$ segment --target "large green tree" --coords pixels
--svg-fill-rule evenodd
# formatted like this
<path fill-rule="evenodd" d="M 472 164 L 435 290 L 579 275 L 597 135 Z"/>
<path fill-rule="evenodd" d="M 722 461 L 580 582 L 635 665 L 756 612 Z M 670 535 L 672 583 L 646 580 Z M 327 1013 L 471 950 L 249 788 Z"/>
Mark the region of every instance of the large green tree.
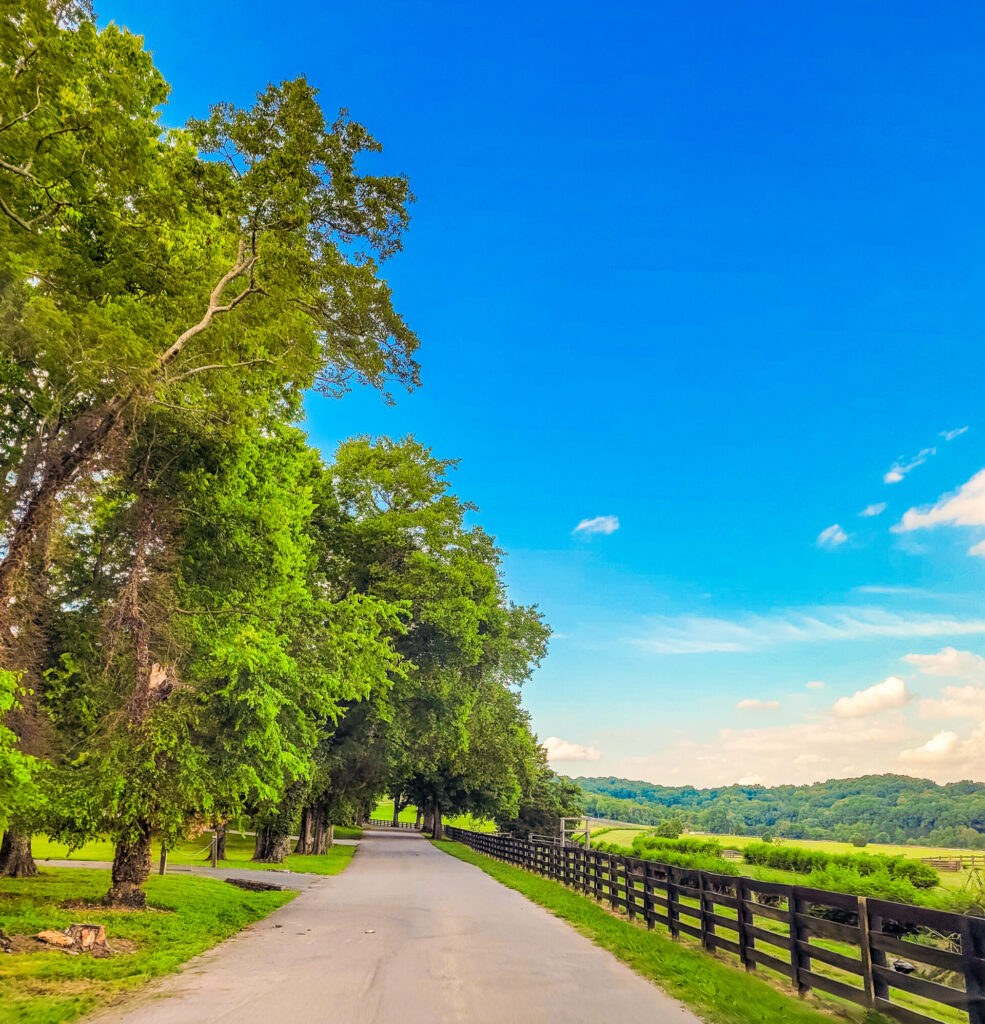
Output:
<path fill-rule="evenodd" d="M 163 130 L 159 116 L 169 90 L 139 38 L 112 24 L 102 30 L 77 10 L 74 20 L 46 0 L 27 0 L 19 17 L 0 20 L 0 377 L 6 399 L 0 413 L 0 514 L 6 526 L 0 568 L 0 642 L 8 641 L 13 597 L 30 582 L 32 549 L 39 543 L 66 487 L 81 474 L 95 472 L 114 441 L 159 404 L 243 421 L 295 390 L 315 386 L 338 393 L 354 378 L 382 387 L 389 378 L 410 386 L 416 382 L 415 337 L 395 311 L 377 262 L 398 250 L 411 196 L 404 177 L 360 174 L 358 155 L 380 148 L 368 132 L 344 113 L 328 120 L 304 78 L 267 87 L 248 110 L 222 104 L 184 130 Z"/>

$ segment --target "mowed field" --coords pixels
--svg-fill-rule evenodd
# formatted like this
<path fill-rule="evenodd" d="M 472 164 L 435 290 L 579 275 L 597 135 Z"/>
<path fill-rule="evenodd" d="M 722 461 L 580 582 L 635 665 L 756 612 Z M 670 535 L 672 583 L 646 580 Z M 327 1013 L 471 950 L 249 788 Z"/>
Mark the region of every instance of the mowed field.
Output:
<path fill-rule="evenodd" d="M 256 869 L 285 869 L 297 872 L 331 875 L 342 871 L 352 858 L 356 847 L 349 845 L 334 845 L 325 855 L 315 856 L 290 854 L 283 864 L 271 864 L 253 863 L 254 836 L 229 831 L 226 840 L 226 859 L 219 861 L 219 866 Z M 112 862 L 114 853 L 113 844 L 106 840 L 92 841 L 73 851 L 66 845 L 41 836 L 32 839 L 32 851 L 37 861 L 66 860 Z M 206 833 L 194 839 L 183 842 L 168 853 L 168 865 L 208 865 L 209 859 L 210 833 Z M 336 829 L 339 839 L 345 835 L 358 837 L 360 830 Z M 160 849 L 156 840 L 153 844 L 154 869 L 156 873 Z"/>
<path fill-rule="evenodd" d="M 445 825 L 481 832 L 496 832 L 496 826 L 494 822 L 469 815 L 462 815 L 450 816 L 442 815 L 442 819 Z M 371 816 L 375 819 L 381 819 L 392 820 L 393 812 L 393 799 L 379 801 Z M 416 821 L 417 807 L 412 805 L 402 809 L 398 816 L 400 821 L 412 823 Z"/>

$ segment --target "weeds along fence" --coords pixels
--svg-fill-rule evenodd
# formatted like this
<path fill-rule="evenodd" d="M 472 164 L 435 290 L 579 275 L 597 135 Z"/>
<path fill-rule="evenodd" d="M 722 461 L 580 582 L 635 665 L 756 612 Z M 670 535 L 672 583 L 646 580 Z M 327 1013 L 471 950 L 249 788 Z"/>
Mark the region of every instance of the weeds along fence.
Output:
<path fill-rule="evenodd" d="M 382 828 L 393 828 L 409 830 L 420 831 L 420 828 L 413 822 L 398 821 L 395 825 L 390 819 L 379 819 L 369 818 L 366 823 L 367 827 Z"/>
<path fill-rule="evenodd" d="M 784 976 L 804 995 L 813 990 L 873 1009 L 908 1024 L 936 1024 L 941 1021 L 985 1024 L 985 919 L 852 895 L 673 866 L 628 856 L 447 827 L 446 835 L 486 855 L 563 883 L 642 921 L 651 929 L 660 924 L 677 940 L 683 935 L 698 940 L 708 951 L 733 954 L 747 970 L 766 969 Z"/>

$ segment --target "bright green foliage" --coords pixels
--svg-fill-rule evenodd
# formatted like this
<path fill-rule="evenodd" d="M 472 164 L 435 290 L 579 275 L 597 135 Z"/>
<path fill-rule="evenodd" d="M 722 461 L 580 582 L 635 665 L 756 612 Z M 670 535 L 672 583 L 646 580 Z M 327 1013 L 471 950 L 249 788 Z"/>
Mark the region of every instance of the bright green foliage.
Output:
<path fill-rule="evenodd" d="M 186 419 L 214 419 L 253 430 L 298 412 L 302 389 L 317 386 L 338 393 L 356 379 L 382 388 L 389 379 L 412 387 L 417 382 L 416 339 L 396 312 L 377 264 L 399 248 L 411 195 L 404 177 L 361 175 L 356 169 L 358 154 L 380 148 L 370 135 L 343 113 L 328 121 L 305 79 L 269 86 L 246 111 L 222 103 L 183 131 L 162 132 L 159 112 L 169 89 L 138 38 L 112 24 L 100 31 L 84 16 L 74 25 L 57 21 L 57 5 L 27 0 L 22 18 L 4 18 L 0 28 L 0 370 L 7 400 L 0 412 L 0 515 L 8 525 L 7 550 L 0 562 L 0 598 L 31 582 L 30 559 L 65 488 L 98 468 L 122 430 L 138 427 L 152 408 L 167 407 Z"/>
<path fill-rule="evenodd" d="M 10 671 L 0 670 L 0 832 L 6 826 L 9 813 L 25 807 L 37 798 L 37 792 L 32 782 L 33 759 L 23 754 L 18 748 L 17 736 L 2 724 L 3 714 L 17 707 L 20 688 L 18 676 Z"/>
<path fill-rule="evenodd" d="M 531 832 L 541 835 L 558 835 L 560 831 L 560 821 L 562 817 L 576 817 L 581 815 L 581 792 L 578 787 L 554 773 L 548 765 L 546 751 L 533 737 L 529 735 L 528 748 L 523 763 L 526 770 L 521 777 L 521 792 L 515 816 L 505 807 L 497 816 L 497 824 L 500 832 L 525 837 Z"/>
<path fill-rule="evenodd" d="M 487 816 L 516 813 L 530 748 L 529 728 L 516 689 L 543 655 L 548 633 L 535 609 L 518 607 L 507 601 L 499 571 L 501 553 L 482 528 L 465 526 L 465 516 L 473 507 L 450 492 L 448 475 L 455 463 L 439 459 L 413 438 L 401 440 L 357 438 L 342 445 L 337 452 L 321 515 L 327 575 L 345 592 L 375 597 L 404 608 L 405 626 L 393 642 L 408 664 L 405 678 L 396 682 L 384 708 L 365 722 L 375 735 L 376 772 L 391 793 L 400 794 L 426 809 L 435 804 L 449 813 L 470 812 Z"/>
<path fill-rule="evenodd" d="M 940 876 L 934 869 L 918 860 L 901 856 L 888 856 L 876 854 L 834 854 L 792 846 L 751 843 L 744 848 L 744 858 L 748 863 L 806 874 L 833 866 L 847 869 L 863 876 L 884 872 L 891 877 L 906 879 L 918 888 L 927 889 L 940 885 Z"/>

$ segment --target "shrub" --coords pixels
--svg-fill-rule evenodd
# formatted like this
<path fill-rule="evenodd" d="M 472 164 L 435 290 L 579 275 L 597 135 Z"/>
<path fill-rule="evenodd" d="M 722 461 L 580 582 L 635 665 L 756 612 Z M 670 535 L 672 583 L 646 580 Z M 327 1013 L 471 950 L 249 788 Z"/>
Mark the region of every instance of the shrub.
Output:
<path fill-rule="evenodd" d="M 913 887 L 920 889 L 930 889 L 940 884 L 939 875 L 928 865 L 901 855 L 889 856 L 875 854 L 833 854 L 791 846 L 754 843 L 745 847 L 744 858 L 747 863 L 805 874 L 825 871 L 831 867 L 838 867 L 863 877 L 884 872 L 890 878 L 905 880 Z"/>

